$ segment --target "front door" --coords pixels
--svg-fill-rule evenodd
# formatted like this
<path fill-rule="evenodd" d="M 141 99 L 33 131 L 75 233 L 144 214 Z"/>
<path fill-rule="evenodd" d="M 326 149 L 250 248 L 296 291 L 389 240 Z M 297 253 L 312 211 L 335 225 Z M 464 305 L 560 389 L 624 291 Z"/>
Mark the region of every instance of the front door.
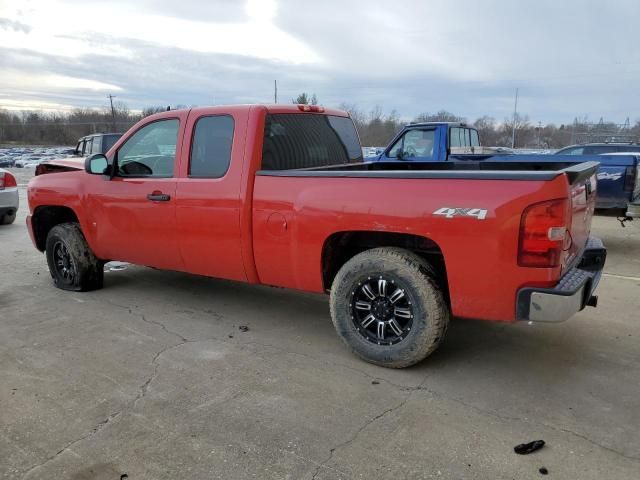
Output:
<path fill-rule="evenodd" d="M 92 211 L 94 220 L 93 233 L 104 257 L 113 260 L 121 260 L 133 263 L 167 269 L 182 270 L 182 263 L 176 235 L 175 204 L 177 159 L 179 155 L 181 132 L 181 114 L 175 118 L 163 118 L 142 126 L 125 140 L 116 152 L 117 168 L 115 176 L 110 180 L 97 177 L 87 191 L 88 204 Z"/>

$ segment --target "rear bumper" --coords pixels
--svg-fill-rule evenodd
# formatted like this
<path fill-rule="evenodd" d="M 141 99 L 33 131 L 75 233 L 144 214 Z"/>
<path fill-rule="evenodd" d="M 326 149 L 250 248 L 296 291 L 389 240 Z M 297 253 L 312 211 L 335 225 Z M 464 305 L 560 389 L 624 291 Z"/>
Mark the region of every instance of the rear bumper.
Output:
<path fill-rule="evenodd" d="M 588 305 L 596 307 L 597 301 L 597 296 L 593 295 L 601 277 L 606 257 L 606 249 L 600 239 L 591 236 L 586 246 L 583 255 L 579 264 L 567 271 L 554 288 L 534 288 L 528 287 L 520 289 L 517 294 L 517 310 L 516 315 L 518 320 L 546 322 L 563 322 Z"/>
<path fill-rule="evenodd" d="M 17 187 L 11 187 L 7 188 L 0 189 L 0 209 L 6 210 L 8 209 L 17 210 L 19 206 L 19 195 Z"/>

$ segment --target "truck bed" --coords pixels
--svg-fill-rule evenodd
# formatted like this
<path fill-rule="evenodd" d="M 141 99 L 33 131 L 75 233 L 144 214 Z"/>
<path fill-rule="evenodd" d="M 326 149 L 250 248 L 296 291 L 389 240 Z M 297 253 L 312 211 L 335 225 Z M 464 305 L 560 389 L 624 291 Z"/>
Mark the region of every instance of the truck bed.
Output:
<path fill-rule="evenodd" d="M 325 167 L 317 167 L 302 169 L 274 170 L 259 170 L 256 175 L 295 177 L 399 178 L 425 178 L 507 180 L 551 180 L 562 174 L 566 174 L 570 184 L 590 176 L 597 170 L 598 163 L 593 161 L 580 163 L 564 161 L 539 163 L 531 161 L 510 162 L 475 161 L 455 162 L 365 162 Z"/>

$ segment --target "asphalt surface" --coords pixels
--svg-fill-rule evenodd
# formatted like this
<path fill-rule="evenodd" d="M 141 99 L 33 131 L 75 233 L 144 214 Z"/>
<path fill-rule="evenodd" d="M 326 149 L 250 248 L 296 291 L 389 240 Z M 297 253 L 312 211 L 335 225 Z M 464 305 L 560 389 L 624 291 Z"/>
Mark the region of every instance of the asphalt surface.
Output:
<path fill-rule="evenodd" d="M 539 468 L 548 468 L 548 479 L 640 479 L 640 221 L 623 229 L 613 218 L 595 218 L 593 231 L 610 248 L 605 277 L 599 287 L 600 303 L 561 325 L 508 325 L 477 321 L 454 320 L 442 348 L 418 366 L 399 371 L 372 366 L 353 357 L 334 334 L 325 297 L 131 266 L 107 271 L 104 290 L 75 294 L 54 289 L 43 256 L 32 247 L 24 223 L 26 201 L 23 189 L 17 224 L 0 228 L 0 477 L 10 479 L 379 479 L 540 479 Z M 526 456 L 515 455 L 514 445 L 538 439 L 548 442 L 542 450 Z M 19 172 L 19 183 L 25 183 L 26 172 Z"/>

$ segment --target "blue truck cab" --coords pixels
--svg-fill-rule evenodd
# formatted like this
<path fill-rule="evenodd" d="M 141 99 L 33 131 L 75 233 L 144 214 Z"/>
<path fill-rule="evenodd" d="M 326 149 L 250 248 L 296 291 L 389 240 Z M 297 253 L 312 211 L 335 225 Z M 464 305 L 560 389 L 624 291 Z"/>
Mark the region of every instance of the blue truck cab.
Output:
<path fill-rule="evenodd" d="M 640 218 L 640 154 L 618 152 L 599 155 L 583 150 L 572 150 L 552 155 L 516 155 L 509 149 L 498 147 L 483 147 L 480 142 L 478 131 L 462 122 L 425 122 L 408 124 L 397 134 L 381 154 L 368 160 L 378 162 L 485 162 L 508 162 L 513 161 L 530 163 L 533 169 L 552 163 L 561 162 L 579 162 L 594 161 L 600 163 L 597 178 L 598 195 L 596 205 L 598 214 L 614 215 L 628 219 Z"/>
<path fill-rule="evenodd" d="M 376 159 L 381 162 L 396 161 L 414 161 L 418 162 L 433 161 L 437 162 L 453 160 L 479 160 L 497 155 L 509 153 L 507 149 L 481 147 L 478 131 L 462 122 L 424 122 L 422 123 L 412 123 L 405 126 Z"/>

